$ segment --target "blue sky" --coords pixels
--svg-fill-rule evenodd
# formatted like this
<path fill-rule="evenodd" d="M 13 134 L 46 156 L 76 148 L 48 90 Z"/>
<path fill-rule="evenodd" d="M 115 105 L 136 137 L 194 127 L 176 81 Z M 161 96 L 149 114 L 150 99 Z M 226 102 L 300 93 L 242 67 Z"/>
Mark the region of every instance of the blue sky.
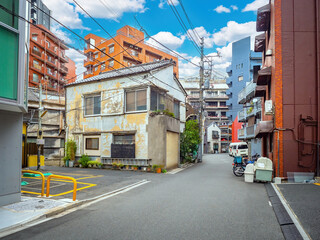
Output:
<path fill-rule="evenodd" d="M 221 53 L 221 58 L 214 58 L 214 67 L 220 71 L 225 71 L 225 67 L 230 64 L 232 47 L 231 49 L 231 43 L 247 36 L 255 35 L 256 9 L 266 4 L 269 0 L 168 0 L 176 8 L 183 20 L 190 34 L 192 34 L 191 28 L 182 10 L 181 1 L 195 30 L 200 37 L 204 37 L 205 41 L 205 49 L 204 51 L 206 55 L 216 55 L 217 50 Z M 197 64 L 199 63 L 199 53 L 193 45 L 168 4 L 167 0 L 120 0 L 116 1 L 112 0 L 75 0 L 92 16 L 112 35 L 116 35 L 116 30 L 125 25 L 128 25 L 139 28 L 137 23 L 134 18 L 134 15 L 143 27 L 148 33 L 166 46 L 184 56 L 184 57 Z M 95 23 L 71 0 L 42 0 L 52 11 L 52 15 L 64 24 L 72 29 L 83 37 L 89 33 L 93 33 L 102 37 L 108 38 L 107 34 Z M 72 34 L 58 24 L 52 23 L 52 31 L 64 40 L 77 48 L 83 48 L 83 44 Z M 179 59 L 179 66 L 180 76 L 190 76 L 198 74 L 198 69 L 183 59 Z M 67 54 L 77 63 L 77 74 L 85 70 L 82 65 L 84 56 L 74 50 L 70 49 Z M 150 44 L 157 45 L 152 39 L 147 40 Z"/>

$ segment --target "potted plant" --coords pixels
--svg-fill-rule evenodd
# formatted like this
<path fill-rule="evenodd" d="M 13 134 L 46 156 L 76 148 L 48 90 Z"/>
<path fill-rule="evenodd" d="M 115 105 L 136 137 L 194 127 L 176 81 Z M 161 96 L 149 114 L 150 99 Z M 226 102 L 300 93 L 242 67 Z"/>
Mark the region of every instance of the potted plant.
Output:
<path fill-rule="evenodd" d="M 73 167 L 75 159 L 76 149 L 77 149 L 76 142 L 73 140 L 70 139 L 66 142 L 65 147 L 65 156 L 64 160 L 65 162 L 65 166 L 72 167 Z"/>
<path fill-rule="evenodd" d="M 135 165 L 131 167 L 134 169 L 132 170 L 137 171 L 138 170 L 138 166 Z"/>
<path fill-rule="evenodd" d="M 116 170 L 118 167 L 118 163 L 117 162 L 113 162 L 112 165 L 112 169 Z"/>

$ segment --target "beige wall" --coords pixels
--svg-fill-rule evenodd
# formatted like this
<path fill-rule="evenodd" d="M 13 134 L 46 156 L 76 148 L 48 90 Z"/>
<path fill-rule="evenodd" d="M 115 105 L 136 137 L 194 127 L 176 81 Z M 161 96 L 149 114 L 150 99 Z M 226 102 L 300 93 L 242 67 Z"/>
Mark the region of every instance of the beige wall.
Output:
<path fill-rule="evenodd" d="M 166 168 L 168 169 L 177 167 L 179 162 L 179 135 L 180 134 L 168 131 L 167 132 L 166 137 L 167 135 L 166 150 Z"/>

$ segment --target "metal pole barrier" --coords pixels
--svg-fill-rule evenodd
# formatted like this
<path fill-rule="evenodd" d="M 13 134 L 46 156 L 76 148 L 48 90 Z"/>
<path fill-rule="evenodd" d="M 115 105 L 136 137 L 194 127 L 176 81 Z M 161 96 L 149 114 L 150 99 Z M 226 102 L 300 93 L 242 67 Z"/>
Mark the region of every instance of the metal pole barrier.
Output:
<path fill-rule="evenodd" d="M 50 175 L 47 179 L 47 186 L 46 193 L 46 197 L 49 197 L 50 189 L 50 182 L 51 178 L 56 178 L 69 180 L 73 181 L 74 185 L 73 194 L 73 201 L 77 200 L 76 199 L 77 183 L 75 179 L 71 177 L 56 175 Z"/>
<path fill-rule="evenodd" d="M 42 184 L 41 197 L 45 196 L 44 195 L 45 180 L 45 176 L 40 172 L 38 171 L 26 170 L 22 170 L 22 173 L 31 173 L 40 174 L 42 179 Z"/>

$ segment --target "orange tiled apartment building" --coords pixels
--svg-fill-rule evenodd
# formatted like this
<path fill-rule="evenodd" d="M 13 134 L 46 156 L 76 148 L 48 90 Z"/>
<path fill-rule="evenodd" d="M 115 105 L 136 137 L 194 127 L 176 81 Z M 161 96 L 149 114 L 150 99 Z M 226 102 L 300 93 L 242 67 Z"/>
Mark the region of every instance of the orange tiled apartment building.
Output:
<path fill-rule="evenodd" d="M 63 92 L 63 87 L 67 82 L 67 77 L 75 79 L 75 70 L 68 74 L 69 70 L 66 66 L 67 63 L 71 66 L 76 66 L 74 62 L 69 60 L 65 53 L 68 48 L 61 40 L 53 35 L 49 30 L 42 25 L 36 25 L 42 29 L 40 29 L 32 25 L 30 27 L 30 47 L 29 70 L 29 87 L 33 87 L 38 88 L 41 80 L 42 82 L 42 86 L 44 90 L 59 92 Z"/>
<path fill-rule="evenodd" d="M 117 33 L 114 39 L 107 39 L 91 34 L 86 35 L 85 38 L 88 43 L 87 47 L 84 51 L 87 57 L 84 61 L 84 66 L 87 70 L 84 75 L 84 78 L 87 78 L 98 75 L 103 72 L 144 63 L 152 62 L 154 61 L 171 59 L 175 62 L 174 73 L 178 79 L 178 58 L 155 48 L 149 45 L 144 42 L 144 33 L 136 29 L 129 26 L 125 26 L 117 30 Z M 96 48 L 100 49 L 102 51 L 97 50 Z M 101 51 L 107 53 L 105 54 L 101 52 Z"/>

